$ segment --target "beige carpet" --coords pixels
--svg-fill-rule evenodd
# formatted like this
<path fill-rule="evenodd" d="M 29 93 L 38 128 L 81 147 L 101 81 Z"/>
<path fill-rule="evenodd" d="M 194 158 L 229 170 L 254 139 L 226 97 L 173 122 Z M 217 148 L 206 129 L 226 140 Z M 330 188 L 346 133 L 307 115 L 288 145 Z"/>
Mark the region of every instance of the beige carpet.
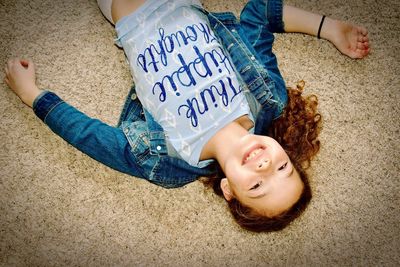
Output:
<path fill-rule="evenodd" d="M 304 216 L 282 232 L 267 234 L 253 234 L 240 229 L 232 220 L 224 202 L 197 182 L 180 189 L 166 190 L 139 179 L 119 173 L 101 165 L 74 149 L 54 134 L 0 82 L 0 173 L 0 266 L 287 266 L 400 266 L 399 189 L 399 163 L 400 61 L 400 1 L 348 0 L 289 0 L 290 4 L 365 25 L 369 29 L 373 52 L 366 60 L 352 60 L 342 55 L 328 42 L 297 34 L 278 35 L 275 48 L 283 75 L 289 85 L 302 78 L 307 82 L 306 92 L 318 94 L 324 122 L 321 138 L 323 146 L 310 171 L 314 197 Z M 86 113 L 115 125 L 131 82 L 130 74 L 122 51 L 113 45 L 114 29 L 101 15 L 94 0 L 71 1 L 55 0 L 0 0 L 0 63 L 4 64 L 9 57 L 22 56 L 31 58 L 36 62 L 38 84 L 43 88 L 49 88 Z M 245 0 L 226 1 L 206 0 L 204 5 L 213 11 L 232 10 L 238 14 Z"/>

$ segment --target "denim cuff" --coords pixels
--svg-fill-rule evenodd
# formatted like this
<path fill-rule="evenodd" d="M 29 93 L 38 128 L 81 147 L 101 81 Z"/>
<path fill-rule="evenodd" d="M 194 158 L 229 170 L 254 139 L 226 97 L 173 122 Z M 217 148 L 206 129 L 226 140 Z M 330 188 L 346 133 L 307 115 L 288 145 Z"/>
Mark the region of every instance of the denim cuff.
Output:
<path fill-rule="evenodd" d="M 64 101 L 55 94 L 49 91 L 43 91 L 34 101 L 32 107 L 33 105 L 33 110 L 37 117 L 39 117 L 44 123 L 47 116 L 56 106 Z"/>
<path fill-rule="evenodd" d="M 267 3 L 267 7 L 265 12 L 266 14 L 267 19 L 270 24 L 270 28 L 271 32 L 280 33 L 286 32 L 284 31 L 283 12 L 283 0 L 265 0 Z"/>

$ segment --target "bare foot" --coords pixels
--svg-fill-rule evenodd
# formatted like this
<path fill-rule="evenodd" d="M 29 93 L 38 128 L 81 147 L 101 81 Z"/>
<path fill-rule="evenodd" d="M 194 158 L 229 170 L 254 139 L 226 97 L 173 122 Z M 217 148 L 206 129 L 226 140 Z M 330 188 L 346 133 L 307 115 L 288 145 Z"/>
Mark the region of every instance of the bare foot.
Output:
<path fill-rule="evenodd" d="M 353 25 L 349 23 L 337 20 L 326 18 L 326 24 L 322 28 L 325 32 L 326 39 L 332 42 L 340 52 L 352 58 L 359 59 L 364 57 L 368 55 L 370 51 L 368 32 L 364 27 Z"/>

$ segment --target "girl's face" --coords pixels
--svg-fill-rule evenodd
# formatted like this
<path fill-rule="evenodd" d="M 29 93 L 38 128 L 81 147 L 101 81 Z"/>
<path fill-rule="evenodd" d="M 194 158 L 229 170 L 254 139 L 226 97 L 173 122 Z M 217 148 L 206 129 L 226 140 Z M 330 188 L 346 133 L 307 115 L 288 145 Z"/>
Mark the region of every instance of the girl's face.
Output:
<path fill-rule="evenodd" d="M 243 204 L 250 207 L 259 213 L 268 216 L 272 216 L 277 215 L 291 207 L 299 198 L 303 189 L 304 185 L 298 173 L 291 162 L 288 156 L 278 142 L 269 137 L 249 134 L 241 138 L 235 146 L 231 148 L 231 152 L 224 164 L 223 169 L 227 178 L 222 179 L 221 186 L 226 199 L 236 198 Z"/>

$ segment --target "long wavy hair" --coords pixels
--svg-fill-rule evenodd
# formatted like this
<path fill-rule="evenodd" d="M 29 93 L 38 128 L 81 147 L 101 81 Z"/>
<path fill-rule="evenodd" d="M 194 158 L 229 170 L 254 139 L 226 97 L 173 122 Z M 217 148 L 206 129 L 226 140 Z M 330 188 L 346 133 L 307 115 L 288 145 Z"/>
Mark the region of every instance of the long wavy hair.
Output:
<path fill-rule="evenodd" d="M 231 212 L 234 218 L 240 226 L 248 230 L 256 232 L 264 232 L 277 231 L 281 230 L 291 223 L 295 218 L 299 217 L 308 205 L 312 197 L 311 189 L 309 184 L 308 177 L 305 170 L 310 166 L 310 162 L 313 157 L 319 151 L 320 143 L 318 139 L 318 135 L 320 130 L 321 115 L 317 112 L 318 98 L 314 95 L 310 95 L 305 97 L 302 95 L 305 84 L 304 81 L 299 81 L 295 88 L 287 88 L 288 94 L 288 103 L 280 117 L 274 121 L 265 134 L 275 139 L 281 145 L 288 155 L 299 174 L 304 186 L 299 199 L 291 207 L 280 214 L 272 217 L 265 216 L 242 204 L 238 199 L 234 198 L 227 202 Z M 202 180 L 205 185 L 212 188 L 217 195 L 223 197 L 223 193 L 220 186 L 221 179 L 225 176 L 220 169 L 220 173 L 214 177 L 210 177 Z"/>

